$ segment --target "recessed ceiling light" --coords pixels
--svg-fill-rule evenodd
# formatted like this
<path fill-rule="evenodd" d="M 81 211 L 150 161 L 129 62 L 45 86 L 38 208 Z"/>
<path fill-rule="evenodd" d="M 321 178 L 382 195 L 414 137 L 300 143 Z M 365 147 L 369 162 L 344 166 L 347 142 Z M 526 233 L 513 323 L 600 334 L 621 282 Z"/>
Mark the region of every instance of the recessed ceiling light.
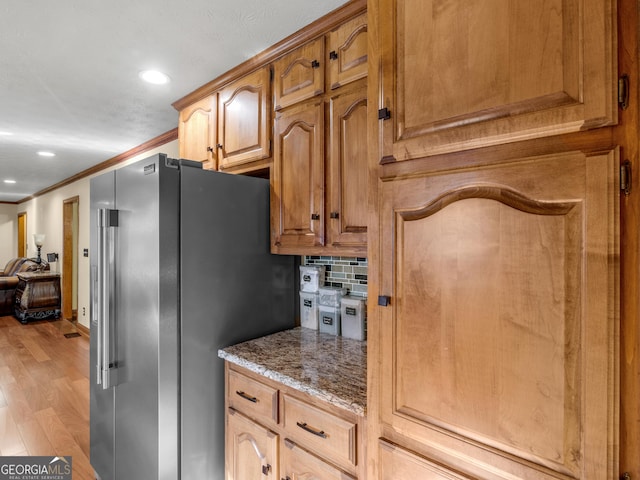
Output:
<path fill-rule="evenodd" d="M 14 180 L 10 179 L 6 179 L 5 178 L 4 183 L 10 184 L 14 184 L 17 182 Z"/>
<path fill-rule="evenodd" d="M 37 152 L 38 155 L 46 157 L 51 157 L 55 156 L 55 153 L 46 151 L 41 151 Z"/>
<path fill-rule="evenodd" d="M 153 70 L 147 70 L 139 73 L 139 77 L 143 80 L 149 83 L 160 85 L 168 83 L 170 81 L 169 77 L 165 74 L 161 72 Z"/>

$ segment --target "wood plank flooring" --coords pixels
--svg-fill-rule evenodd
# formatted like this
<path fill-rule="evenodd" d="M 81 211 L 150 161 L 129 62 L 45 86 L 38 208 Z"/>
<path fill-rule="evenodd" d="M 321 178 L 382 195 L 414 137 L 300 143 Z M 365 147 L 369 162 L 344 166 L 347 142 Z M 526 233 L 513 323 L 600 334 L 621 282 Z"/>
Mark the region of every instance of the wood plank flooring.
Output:
<path fill-rule="evenodd" d="M 15 455 L 72 456 L 73 480 L 95 480 L 89 461 L 89 339 L 85 336 L 66 338 L 63 334 L 75 331 L 74 325 L 65 320 L 31 322 L 24 326 L 12 316 L 0 317 L 0 456 Z"/>

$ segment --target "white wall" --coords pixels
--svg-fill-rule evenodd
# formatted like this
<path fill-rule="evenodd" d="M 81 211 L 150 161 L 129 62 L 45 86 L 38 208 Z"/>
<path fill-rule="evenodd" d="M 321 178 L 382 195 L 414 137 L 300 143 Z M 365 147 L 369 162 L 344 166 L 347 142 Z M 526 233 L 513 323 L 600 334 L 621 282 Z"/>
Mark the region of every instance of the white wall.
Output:
<path fill-rule="evenodd" d="M 27 255 L 33 257 L 36 253 L 32 233 L 44 233 L 46 237 L 42 250 L 42 255 L 46 258 L 46 253 L 59 253 L 58 265 L 52 264 L 52 269 L 60 271 L 62 263 L 63 229 L 63 200 L 79 196 L 78 267 L 78 295 L 77 310 L 79 323 L 89 328 L 89 307 L 90 303 L 89 292 L 90 277 L 89 258 L 83 256 L 83 250 L 89 248 L 90 237 L 89 226 L 89 195 L 90 177 L 86 177 L 73 183 L 18 205 L 11 205 L 14 210 L 7 213 L 13 216 L 15 234 L 11 235 L 15 245 L 17 238 L 17 213 L 26 211 L 27 215 L 28 250 Z M 176 140 L 155 149 L 140 154 L 115 167 L 103 170 L 100 174 L 158 153 L 165 153 L 172 158 L 179 158 L 178 141 Z M 4 243 L 3 226 L 3 210 L 0 204 L 0 237 Z M 11 258 L 17 254 L 17 246 L 14 245 L 7 260 Z M 4 248 L 0 245 L 0 260 L 4 255 Z"/>
<path fill-rule="evenodd" d="M 2 270 L 8 261 L 17 256 L 17 213 L 23 211 L 18 208 L 18 205 L 10 204 L 0 204 L 0 270 Z"/>

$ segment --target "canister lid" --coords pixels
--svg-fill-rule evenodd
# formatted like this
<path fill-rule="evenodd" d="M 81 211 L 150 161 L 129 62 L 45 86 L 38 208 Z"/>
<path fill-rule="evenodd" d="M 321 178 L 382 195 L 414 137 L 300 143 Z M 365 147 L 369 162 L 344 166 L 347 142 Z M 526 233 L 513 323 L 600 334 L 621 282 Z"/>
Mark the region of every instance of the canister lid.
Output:
<path fill-rule="evenodd" d="M 348 296 L 350 295 L 342 297 L 341 302 L 343 304 L 354 306 L 360 306 L 365 304 L 366 300 L 366 299 L 362 297 L 360 297 Z"/>

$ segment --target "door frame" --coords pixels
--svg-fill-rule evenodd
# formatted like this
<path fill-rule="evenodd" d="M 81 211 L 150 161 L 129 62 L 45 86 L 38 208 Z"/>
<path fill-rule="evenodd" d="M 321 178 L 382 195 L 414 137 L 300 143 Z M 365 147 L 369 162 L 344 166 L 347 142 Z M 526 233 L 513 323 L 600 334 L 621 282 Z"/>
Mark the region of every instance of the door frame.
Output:
<path fill-rule="evenodd" d="M 17 215 L 17 257 L 27 257 L 27 212 L 19 212 Z"/>
<path fill-rule="evenodd" d="M 78 294 L 77 290 L 78 266 L 78 239 L 79 219 L 77 214 L 74 217 L 74 205 L 77 213 L 79 208 L 79 196 L 76 196 L 63 200 L 63 241 L 61 283 L 62 281 L 62 314 L 63 318 L 73 321 L 77 321 L 77 308 L 73 308 L 75 298 L 76 306 Z"/>

